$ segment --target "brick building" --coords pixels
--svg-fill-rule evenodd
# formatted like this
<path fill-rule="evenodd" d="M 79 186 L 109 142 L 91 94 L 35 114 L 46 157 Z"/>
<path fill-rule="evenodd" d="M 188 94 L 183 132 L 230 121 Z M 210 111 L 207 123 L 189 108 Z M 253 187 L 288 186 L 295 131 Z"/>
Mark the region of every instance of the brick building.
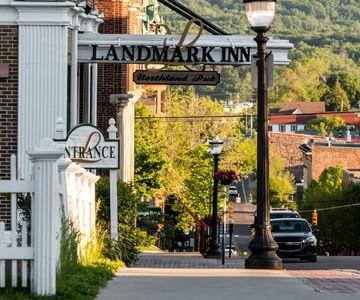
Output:
<path fill-rule="evenodd" d="M 77 123 L 82 116 L 78 109 L 80 101 L 77 54 L 77 37 L 80 32 L 97 32 L 98 25 L 103 22 L 101 15 L 92 9 L 93 1 L 88 1 L 88 6 L 77 5 L 77 1 L 62 1 L 48 0 L 20 1 L 0 0 L 1 11 L 0 24 L 0 139 L 0 179 L 10 179 L 10 155 L 15 154 L 17 158 L 17 175 L 19 179 L 29 179 L 32 171 L 26 152 L 39 144 L 42 139 L 54 137 L 56 120 L 60 117 L 65 121 L 66 131 Z M 9 200 L 4 195 L 0 195 L 0 221 L 9 222 Z M 89 77 L 86 85 L 91 86 Z"/>
<path fill-rule="evenodd" d="M 339 165 L 345 169 L 360 169 L 360 144 L 349 143 L 316 142 L 312 141 L 308 144 L 301 145 L 301 150 L 303 154 L 304 162 L 304 188 L 308 187 L 312 180 L 318 180 L 321 173 L 327 168 Z"/>
<path fill-rule="evenodd" d="M 106 65 L 78 62 L 78 49 L 79 37 L 86 34 L 111 33 L 115 34 L 140 33 L 147 30 L 152 31 L 149 21 L 153 24 L 159 21 L 155 0 L 144 1 L 78 0 L 28 0 L 20 1 L 0 0 L 2 11 L 0 22 L 0 141 L 0 179 L 10 179 L 10 154 L 17 154 L 17 176 L 24 179 L 31 177 L 31 165 L 28 160 L 26 152 L 35 146 L 44 138 L 55 137 L 56 120 L 60 117 L 64 120 L 65 132 L 77 125 L 85 123 L 97 125 L 106 132 L 109 118 L 116 118 L 120 136 L 123 140 L 121 152 L 123 165 L 119 173 L 121 179 L 131 181 L 133 171 L 133 137 L 134 103 L 142 97 L 142 91 L 133 83 L 131 74 L 137 66 L 113 65 Z M 8 220 L 9 201 L 3 197 L 0 200 L 0 220 Z M 114 102 L 114 95 L 122 95 L 124 101 Z M 164 107 L 158 103 L 161 97 L 156 97 L 156 108 Z M 147 8 L 152 16 L 144 14 Z M 148 22 L 148 27 L 144 26 L 144 20 Z M 145 9 L 141 3 L 146 3 Z"/>

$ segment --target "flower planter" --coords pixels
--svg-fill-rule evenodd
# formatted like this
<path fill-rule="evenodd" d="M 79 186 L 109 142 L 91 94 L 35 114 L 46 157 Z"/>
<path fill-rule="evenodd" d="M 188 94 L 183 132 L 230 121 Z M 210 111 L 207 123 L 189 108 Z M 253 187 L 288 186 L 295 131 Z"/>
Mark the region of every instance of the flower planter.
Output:
<path fill-rule="evenodd" d="M 234 180 L 227 179 L 221 180 L 220 178 L 220 184 L 223 185 L 230 185 Z"/>
<path fill-rule="evenodd" d="M 229 185 L 233 182 L 238 179 L 238 177 L 235 172 L 236 171 L 231 170 L 227 170 L 225 171 L 218 171 L 214 173 L 214 179 L 215 179 L 219 180 L 220 184 L 225 185 Z"/>

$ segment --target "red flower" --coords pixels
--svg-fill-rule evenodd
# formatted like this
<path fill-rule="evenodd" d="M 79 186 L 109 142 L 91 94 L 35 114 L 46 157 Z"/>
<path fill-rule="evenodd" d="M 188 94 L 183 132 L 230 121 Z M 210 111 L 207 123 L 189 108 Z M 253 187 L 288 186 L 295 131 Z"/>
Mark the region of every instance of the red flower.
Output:
<path fill-rule="evenodd" d="M 222 171 L 218 170 L 220 171 L 216 171 L 213 176 L 215 180 L 216 179 L 219 180 L 222 185 L 228 185 L 232 183 L 234 181 L 238 180 L 238 177 L 235 171 L 233 170 L 226 170 Z"/>

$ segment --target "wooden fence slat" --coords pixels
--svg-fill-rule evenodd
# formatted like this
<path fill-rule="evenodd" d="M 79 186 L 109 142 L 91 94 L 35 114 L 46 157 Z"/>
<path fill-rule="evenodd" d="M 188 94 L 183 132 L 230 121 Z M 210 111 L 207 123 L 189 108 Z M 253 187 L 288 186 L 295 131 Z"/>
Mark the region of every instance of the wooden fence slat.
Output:
<path fill-rule="evenodd" d="M 16 248 L 17 246 L 17 198 L 15 193 L 12 193 L 11 196 L 11 244 L 12 248 Z M 17 271 L 17 262 L 16 260 L 12 260 L 11 265 L 11 282 L 12 287 L 17 287 L 17 280 L 18 276 Z"/>
<path fill-rule="evenodd" d="M 22 287 L 27 287 L 28 279 L 28 274 L 27 261 L 23 260 L 22 260 L 21 264 L 22 276 Z M 26 248 L 27 246 L 27 237 L 28 239 L 27 232 L 27 224 L 25 221 L 21 226 L 21 231 L 22 235 L 21 246 L 22 248 Z"/>

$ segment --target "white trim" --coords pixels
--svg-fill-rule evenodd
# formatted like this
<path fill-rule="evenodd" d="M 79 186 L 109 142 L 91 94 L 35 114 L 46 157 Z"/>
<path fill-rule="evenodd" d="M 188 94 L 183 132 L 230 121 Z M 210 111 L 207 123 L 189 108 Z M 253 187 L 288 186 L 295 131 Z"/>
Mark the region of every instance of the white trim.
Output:
<path fill-rule="evenodd" d="M 26 247 L 22 248 L 16 247 L 6 247 L 4 248 L 0 248 L 0 254 L 1 260 L 32 260 L 34 257 L 34 251 L 33 247 Z"/>

